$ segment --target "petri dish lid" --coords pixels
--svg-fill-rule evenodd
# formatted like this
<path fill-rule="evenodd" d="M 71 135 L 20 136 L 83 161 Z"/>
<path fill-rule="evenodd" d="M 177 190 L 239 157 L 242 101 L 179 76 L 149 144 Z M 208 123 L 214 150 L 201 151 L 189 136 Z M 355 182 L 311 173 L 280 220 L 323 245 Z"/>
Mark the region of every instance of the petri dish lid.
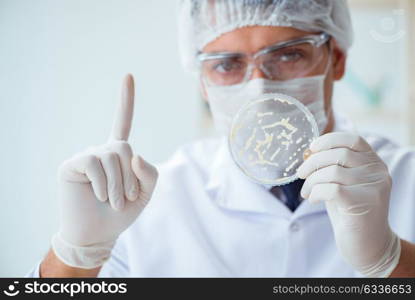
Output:
<path fill-rule="evenodd" d="M 274 93 L 265 94 L 242 107 L 233 119 L 228 139 L 228 144 L 232 158 L 240 170 L 255 182 L 266 185 L 282 185 L 287 184 L 297 179 L 296 172 L 304 160 L 303 155 L 313 140 L 319 136 L 319 132 L 317 123 L 311 112 L 298 100 L 288 95 Z"/>

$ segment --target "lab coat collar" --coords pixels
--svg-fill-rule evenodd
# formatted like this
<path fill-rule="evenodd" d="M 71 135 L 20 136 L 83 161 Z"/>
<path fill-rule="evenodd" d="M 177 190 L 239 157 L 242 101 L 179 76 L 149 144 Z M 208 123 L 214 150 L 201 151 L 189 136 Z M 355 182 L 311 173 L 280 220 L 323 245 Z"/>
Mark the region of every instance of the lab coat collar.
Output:
<path fill-rule="evenodd" d="M 299 207 L 292 213 L 283 202 L 272 194 L 267 187 L 263 186 L 252 181 L 244 174 L 241 172 L 233 161 L 227 145 L 226 138 L 222 138 L 218 149 L 215 154 L 210 170 L 208 181 L 206 188 L 207 192 L 214 201 L 220 206 L 226 209 L 245 212 L 269 214 L 289 219 L 296 218 L 317 213 L 326 213 L 325 204 L 321 202 L 312 205 L 309 201 L 303 200 Z M 346 118 L 336 113 L 335 116 L 335 127 L 333 131 L 348 131 L 352 130 L 352 125 Z"/>

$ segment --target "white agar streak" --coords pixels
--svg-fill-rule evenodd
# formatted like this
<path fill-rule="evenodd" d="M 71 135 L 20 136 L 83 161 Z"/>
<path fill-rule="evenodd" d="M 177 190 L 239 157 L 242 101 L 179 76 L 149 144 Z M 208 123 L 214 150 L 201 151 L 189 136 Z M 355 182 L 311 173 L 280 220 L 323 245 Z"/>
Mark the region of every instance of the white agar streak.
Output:
<path fill-rule="evenodd" d="M 275 113 L 271 111 L 269 112 L 262 113 L 258 112 L 257 115 L 258 116 L 256 117 L 261 118 L 265 116 L 271 116 Z"/>
<path fill-rule="evenodd" d="M 279 151 L 280 153 L 281 148 L 278 148 L 271 157 L 271 161 L 273 161 L 276 156 L 277 154 L 278 156 Z"/>
<path fill-rule="evenodd" d="M 254 128 L 252 135 L 249 137 L 245 145 L 245 148 L 243 149 L 247 150 L 248 150 L 248 149 L 251 145 L 255 137 L 255 136 L 257 129 L 258 128 Z"/>
<path fill-rule="evenodd" d="M 286 171 L 289 172 L 299 160 L 297 158 L 291 165 L 286 168 Z"/>

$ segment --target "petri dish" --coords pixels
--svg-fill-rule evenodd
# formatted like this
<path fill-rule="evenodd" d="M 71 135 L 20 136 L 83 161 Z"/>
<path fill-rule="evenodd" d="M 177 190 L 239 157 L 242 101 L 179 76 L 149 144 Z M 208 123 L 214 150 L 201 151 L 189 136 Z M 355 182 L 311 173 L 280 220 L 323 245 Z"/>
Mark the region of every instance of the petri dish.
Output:
<path fill-rule="evenodd" d="M 233 119 L 228 139 L 228 145 L 232 158 L 241 171 L 254 181 L 261 184 L 274 186 L 287 184 L 297 179 L 296 172 L 304 160 L 303 155 L 313 140 L 319 136 L 319 132 L 317 123 L 311 112 L 298 100 L 288 95 L 273 93 L 264 95 L 248 103 L 240 109 Z"/>

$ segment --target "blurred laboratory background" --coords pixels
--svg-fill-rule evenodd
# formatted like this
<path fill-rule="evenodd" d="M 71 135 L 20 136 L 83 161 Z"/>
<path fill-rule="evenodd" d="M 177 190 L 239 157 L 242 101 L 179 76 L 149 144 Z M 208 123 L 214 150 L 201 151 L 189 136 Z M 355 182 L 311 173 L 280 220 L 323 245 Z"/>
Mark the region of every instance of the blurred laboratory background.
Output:
<path fill-rule="evenodd" d="M 136 102 L 134 123 L 130 141 L 135 151 L 153 163 L 165 161 L 180 145 L 212 133 L 209 115 L 198 91 L 197 78 L 181 69 L 178 53 L 176 25 L 176 1 L 104 0 L 0 0 L 0 134 L 4 137 L 0 151 L 0 205 L 0 277 L 24 276 L 44 255 L 48 249 L 51 236 L 58 228 L 58 211 L 56 170 L 63 160 L 91 145 L 105 143 L 111 126 L 114 109 L 119 97 L 122 78 L 127 73 L 132 73 L 136 80 Z M 336 108 L 351 119 L 358 130 L 378 133 L 406 146 L 415 145 L 415 64 L 412 58 L 415 52 L 415 0 L 350 0 L 355 30 L 355 43 L 349 55 L 347 76 L 336 87 L 334 100 Z"/>

